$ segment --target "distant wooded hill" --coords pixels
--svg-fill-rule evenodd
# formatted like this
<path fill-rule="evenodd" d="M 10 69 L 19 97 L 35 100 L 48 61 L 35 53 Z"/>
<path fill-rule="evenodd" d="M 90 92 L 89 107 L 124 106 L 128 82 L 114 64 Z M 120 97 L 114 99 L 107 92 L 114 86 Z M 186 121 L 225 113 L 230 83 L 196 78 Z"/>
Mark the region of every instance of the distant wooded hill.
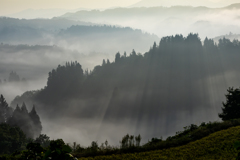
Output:
<path fill-rule="evenodd" d="M 114 24 L 124 26 L 128 26 L 134 28 L 138 28 L 144 31 L 155 34 L 161 37 L 174 34 L 180 34 L 187 35 L 189 32 L 198 33 L 203 37 L 200 38 L 210 37 L 214 37 L 225 34 L 231 32 L 239 34 L 239 19 L 238 15 L 240 8 L 240 4 L 238 3 L 226 7 L 220 8 L 209 8 L 202 6 L 198 7 L 184 6 L 162 7 L 161 6 L 157 7 L 143 8 L 145 7 L 135 8 L 120 8 L 110 9 L 102 11 L 95 10 L 89 11 L 79 11 L 75 13 L 67 13 L 60 17 L 72 20 L 88 21 L 88 22 L 104 24 Z"/>
<path fill-rule="evenodd" d="M 129 7 L 146 7 L 163 6 L 180 6 L 178 5 L 187 6 L 195 6 L 193 7 L 200 6 L 215 7 L 223 7 L 234 3 L 238 3 L 240 1 L 236 0 L 227 0 L 229 1 L 222 0 L 214 1 L 216 2 L 209 0 L 200 0 L 202 1 L 196 0 L 181 0 L 183 1 L 175 0 L 170 1 L 168 0 L 142 0 L 134 4 Z"/>
<path fill-rule="evenodd" d="M 212 39 L 216 42 L 217 44 L 219 40 L 225 38 L 231 40 L 231 41 L 236 40 L 240 40 L 240 34 L 235 34 L 230 32 L 229 34 L 218 36 Z"/>
<path fill-rule="evenodd" d="M 240 66 L 238 60 L 240 57 L 239 51 L 240 47 L 240 41 L 231 41 L 224 38 L 216 45 L 212 39 L 205 39 L 203 45 L 197 34 L 190 34 L 186 37 L 179 35 L 166 37 L 162 38 L 159 44 L 154 43 L 150 50 L 144 54 L 138 54 L 133 50 L 130 55 L 117 53 L 115 57 L 115 62 L 103 61 L 102 65 L 96 66 L 92 72 L 84 72 L 80 64 L 76 62 L 68 62 L 64 65 L 60 65 L 49 73 L 47 85 L 43 89 L 33 92 L 29 91 L 20 96 L 16 97 L 12 104 L 13 106 L 20 102 L 33 103 L 43 107 L 39 109 L 40 114 L 50 115 L 51 119 L 62 117 L 69 117 L 81 120 L 84 119 L 95 119 L 100 126 L 96 132 L 101 135 L 107 135 L 109 124 L 114 124 L 110 130 L 118 131 L 117 127 L 122 125 L 126 126 L 130 125 L 130 132 L 142 133 L 145 138 L 160 135 L 169 135 L 185 126 L 189 123 L 197 123 L 203 121 L 212 121 L 218 119 L 217 115 L 221 110 L 221 102 L 224 101 L 224 95 L 228 86 L 239 86 L 240 73 L 239 75 Z"/>
<path fill-rule="evenodd" d="M 64 19 L 39 19 L 29 20 L 21 19 L 23 20 L 8 18 L 0 18 L 0 43 L 18 44 L 41 45 L 58 45 L 62 47 L 87 53 L 95 51 L 96 52 L 104 52 L 106 53 L 120 51 L 130 51 L 134 48 L 138 51 L 143 52 L 147 51 L 150 47 L 152 42 L 160 40 L 156 35 L 145 33 L 140 30 L 133 29 L 128 27 L 123 27 L 100 25 L 93 25 L 92 23 L 82 22 L 77 22 Z"/>

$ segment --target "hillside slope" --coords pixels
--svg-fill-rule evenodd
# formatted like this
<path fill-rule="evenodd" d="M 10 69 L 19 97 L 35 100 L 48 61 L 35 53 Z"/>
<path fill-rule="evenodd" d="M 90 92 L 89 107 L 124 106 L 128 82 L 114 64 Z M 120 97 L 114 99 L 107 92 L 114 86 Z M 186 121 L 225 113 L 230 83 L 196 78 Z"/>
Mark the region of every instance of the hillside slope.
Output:
<path fill-rule="evenodd" d="M 97 10 L 87 11 L 79 11 L 75 13 L 67 13 L 60 18 L 65 18 L 70 20 L 83 21 L 94 23 L 103 24 L 113 25 L 128 26 L 132 28 L 137 28 L 147 32 L 155 34 L 160 37 L 175 34 L 180 34 L 186 35 L 190 32 L 197 33 L 203 37 L 200 38 L 210 37 L 214 37 L 231 32 L 239 34 L 239 26 L 238 21 L 239 17 L 237 17 L 239 10 L 239 4 L 233 4 L 227 7 L 217 8 L 207 8 L 206 6 L 202 7 L 183 6 L 163 7 L 162 6 L 146 8 L 145 7 L 131 8 L 119 8 L 109 9 L 102 11 Z M 149 5 L 155 5 L 148 0 Z M 147 6 L 147 4 L 144 2 L 143 6 Z M 169 1 L 165 2 L 169 4 Z M 156 1 L 160 2 L 161 5 L 161 1 Z"/>
<path fill-rule="evenodd" d="M 103 160 L 114 159 L 159 159 L 163 160 L 168 159 L 175 159 L 173 160 L 180 159 L 197 159 L 201 160 L 206 159 L 206 160 L 215 159 L 229 159 L 227 160 L 235 159 L 237 155 L 237 151 L 235 150 L 233 146 L 234 142 L 239 141 L 240 139 L 240 126 L 236 127 L 233 127 L 229 129 L 220 131 L 212 134 L 200 140 L 195 141 L 183 146 L 171 148 L 170 149 L 158 150 L 154 151 L 137 153 L 133 154 L 127 154 L 107 156 L 98 156 L 94 158 L 81 158 L 78 160 L 100 160 L 105 159 Z"/>

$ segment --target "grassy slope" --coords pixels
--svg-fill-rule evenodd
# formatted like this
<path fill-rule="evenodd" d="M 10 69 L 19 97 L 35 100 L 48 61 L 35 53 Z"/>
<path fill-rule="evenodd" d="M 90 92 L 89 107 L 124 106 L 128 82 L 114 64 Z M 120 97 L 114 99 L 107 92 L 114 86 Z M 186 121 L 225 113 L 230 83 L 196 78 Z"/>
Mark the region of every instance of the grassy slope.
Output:
<path fill-rule="evenodd" d="M 240 126 L 237 127 L 234 127 L 214 133 L 200 140 L 195 141 L 183 146 L 171 148 L 169 149 L 160 150 L 130 154 L 115 155 L 107 156 L 98 156 L 94 158 L 81 158 L 78 160 L 88 160 L 86 159 L 93 160 L 97 160 L 120 159 L 124 159 L 128 160 L 129 159 L 133 160 L 138 159 L 152 159 L 150 160 L 159 159 L 165 160 L 170 159 L 174 159 L 172 160 L 181 159 L 185 160 L 188 159 L 192 159 L 196 160 L 197 159 L 201 160 L 206 159 L 206 160 L 215 159 L 224 159 L 228 160 L 235 159 L 238 152 L 234 149 L 233 145 L 235 141 L 240 140 Z"/>

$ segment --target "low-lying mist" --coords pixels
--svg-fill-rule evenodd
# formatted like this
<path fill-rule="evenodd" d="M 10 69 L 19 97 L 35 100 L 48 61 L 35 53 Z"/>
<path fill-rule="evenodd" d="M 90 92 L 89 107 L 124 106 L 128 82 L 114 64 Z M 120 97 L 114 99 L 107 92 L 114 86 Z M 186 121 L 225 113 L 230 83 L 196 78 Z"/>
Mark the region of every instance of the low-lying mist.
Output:
<path fill-rule="evenodd" d="M 225 99 L 224 95 L 227 91 L 228 87 L 238 87 L 240 78 L 239 73 L 240 66 L 238 61 L 239 57 L 239 41 L 232 42 L 224 38 L 219 41 L 218 45 L 214 44 L 213 40 L 205 39 L 203 45 L 197 34 L 190 34 L 186 37 L 179 35 L 162 38 L 159 44 L 154 43 L 150 50 L 144 54 L 137 54 L 133 51 L 128 55 L 116 53 L 114 62 L 105 62 L 100 65 L 95 67 L 91 73 L 83 71 L 81 65 L 76 62 L 72 63 L 67 63 L 57 67 L 49 73 L 46 87 L 42 90 L 32 93 L 32 95 L 25 93 L 13 101 L 12 106 L 14 106 L 18 103 L 26 102 L 28 107 L 35 103 L 38 112 L 42 120 L 43 132 L 47 134 L 52 138 L 62 138 L 68 142 L 72 142 L 76 141 L 84 146 L 89 145 L 92 141 L 103 142 L 107 139 L 112 145 L 118 145 L 121 138 L 128 133 L 136 135 L 140 134 L 143 138 L 143 143 L 152 137 L 165 138 L 179 131 L 183 130 L 183 127 L 192 124 L 199 124 L 210 121 L 219 121 L 218 115 L 221 111 L 222 103 Z"/>
<path fill-rule="evenodd" d="M 67 19 L 38 19 L 30 20 L 7 18 L 0 18 L 0 43 L 15 45 L 21 44 L 36 45 L 48 45 L 52 46 L 55 45 L 69 50 L 77 50 L 77 51 L 85 54 L 89 54 L 93 52 L 100 53 L 114 54 L 119 51 L 120 52 L 130 52 L 133 48 L 139 52 L 146 52 L 151 46 L 152 42 L 161 40 L 155 35 L 145 33 L 138 29 L 134 29 L 127 27 L 100 25 L 95 24 L 86 22 L 66 20 Z"/>
<path fill-rule="evenodd" d="M 94 66 L 102 63 L 103 59 L 114 61 L 114 54 L 100 53 L 96 53 L 92 52 L 88 54 L 84 54 L 79 52 L 65 49 L 55 46 L 44 46 L 36 45 L 38 46 L 22 45 L 16 45 L 0 44 L 0 52 L 1 56 L 0 63 L 0 79 L 2 83 L 0 83 L 0 89 L 1 93 L 6 97 L 8 104 L 18 95 L 20 95 L 27 91 L 32 90 L 37 90 L 42 88 L 46 85 L 47 81 L 48 73 L 54 68 L 59 65 L 64 65 L 68 61 L 73 61 L 77 60 L 83 65 L 83 69 L 88 71 L 93 70 Z M 25 77 L 26 81 L 24 82 L 9 82 L 9 76 L 12 71 L 17 73 L 20 77 L 20 80 Z"/>
<path fill-rule="evenodd" d="M 221 8 L 208 8 L 203 6 L 201 7 L 181 6 L 165 7 L 153 7 L 147 8 L 143 7 L 135 8 L 120 8 L 110 9 L 103 11 L 94 10 L 86 12 L 87 11 L 79 11 L 75 13 L 68 13 L 60 17 L 66 18 L 72 20 L 77 20 L 86 21 L 94 23 L 105 24 L 112 24 L 124 26 L 128 26 L 134 28 L 138 28 L 144 31 L 158 35 L 160 37 L 171 35 L 180 34 L 180 33 L 186 36 L 190 32 L 195 33 L 199 33 L 202 39 L 206 37 L 213 38 L 220 35 L 227 34 L 230 32 L 234 33 L 239 34 L 239 19 L 238 15 L 239 11 L 239 4 L 234 4 L 229 6 Z"/>

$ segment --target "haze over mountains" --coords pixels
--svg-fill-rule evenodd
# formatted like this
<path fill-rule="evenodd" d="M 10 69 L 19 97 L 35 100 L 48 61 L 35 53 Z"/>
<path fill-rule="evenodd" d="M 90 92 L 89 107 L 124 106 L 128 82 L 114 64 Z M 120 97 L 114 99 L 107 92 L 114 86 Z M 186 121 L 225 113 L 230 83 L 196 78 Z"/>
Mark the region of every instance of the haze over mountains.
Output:
<path fill-rule="evenodd" d="M 128 27 L 125 28 L 113 26 L 99 25 L 91 23 L 64 19 L 32 19 L 32 20 L 8 18 L 0 18 L 0 51 L 1 55 L 0 64 L 0 80 L 8 79 L 9 72 L 15 71 L 20 75 L 28 79 L 28 86 L 20 87 L 22 85 L 9 84 L 1 85 L 0 90 L 3 92 L 9 91 L 5 95 L 9 103 L 17 95 L 29 90 L 37 89 L 46 84 L 47 75 L 50 70 L 59 64 L 65 64 L 66 61 L 73 61 L 78 60 L 83 65 L 83 69 L 92 70 L 96 65 L 101 64 L 103 59 L 114 60 L 115 53 L 120 52 L 122 53 L 126 51 L 128 55 L 134 48 L 138 52 L 144 52 L 148 50 L 153 42 L 161 40 L 157 36 L 144 33 L 140 30 L 135 30 Z M 43 66 L 41 61 L 46 62 Z"/>
<path fill-rule="evenodd" d="M 107 139 L 111 142 L 117 144 L 119 139 L 126 134 L 141 134 L 144 138 L 144 142 L 153 137 L 168 136 L 179 130 L 185 125 L 202 122 L 202 118 L 213 121 L 218 120 L 217 114 L 220 110 L 226 89 L 231 86 L 238 87 L 240 78 L 239 73 L 240 66 L 238 61 L 240 57 L 239 53 L 240 45 L 239 41 L 234 40 L 240 38 L 240 3 L 235 3 L 239 0 L 224 1 L 194 0 L 171 1 L 161 0 L 143 0 L 124 9 L 119 7 L 103 10 L 84 10 L 68 13 L 69 9 L 63 10 L 48 9 L 38 10 L 28 10 L 11 16 L 18 18 L 0 18 L 0 78 L 3 83 L 0 84 L 0 94 L 4 95 L 13 108 L 24 101 L 30 108 L 34 103 L 42 120 L 44 132 L 52 138 L 63 138 L 68 142 L 77 141 L 86 145 L 95 140 L 101 142 Z M 4 82 L 12 71 L 27 79 L 26 84 Z M 28 19 L 38 17 L 47 18 L 57 16 L 51 19 Z M 23 16 L 27 19 L 19 19 Z M 215 38 L 212 40 L 204 38 Z M 230 41 L 223 37 L 231 39 Z"/>
<path fill-rule="evenodd" d="M 128 27 L 123 28 L 123 27 L 100 25 L 95 24 L 86 22 L 67 20 L 68 19 L 43 19 L 23 20 L 8 18 L 0 18 L 0 43 L 5 43 L 17 45 L 17 44 L 40 45 L 57 45 L 67 49 L 77 50 L 81 52 L 86 54 L 90 52 L 99 52 L 110 53 L 114 54 L 119 51 L 122 52 L 126 51 L 129 52 L 134 48 L 139 52 L 144 52 L 149 49 L 150 46 L 153 41 L 159 41 L 159 38 L 155 35 L 144 33 L 140 30 L 132 29 Z"/>
<path fill-rule="evenodd" d="M 190 32 L 199 33 L 202 39 L 207 36 L 212 38 L 220 35 L 229 33 L 230 32 L 240 34 L 239 28 L 240 27 L 238 14 L 240 10 L 240 4 L 233 4 L 227 7 L 219 8 L 196 7 L 186 6 L 164 7 L 140 8 L 122 8 L 110 9 L 103 11 L 94 10 L 90 11 L 81 11 L 74 13 L 68 13 L 60 17 L 72 20 L 88 21 L 89 22 L 103 24 L 116 24 L 122 26 L 129 26 L 133 28 L 138 28 L 144 31 L 158 35 L 160 37 L 175 34 L 180 34 L 186 35 Z"/>
<path fill-rule="evenodd" d="M 240 47 L 240 42 L 235 40 L 234 43 L 224 38 L 220 40 L 218 45 L 214 44 L 213 40 L 205 38 L 203 45 L 197 34 L 190 34 L 186 37 L 179 35 L 166 37 L 162 38 L 159 44 L 154 43 L 150 50 L 143 55 L 138 54 L 134 51 L 129 55 L 117 53 L 114 62 L 103 61 L 102 65 L 96 66 L 92 72 L 83 72 L 81 64 L 74 62 L 70 62 L 59 66 L 49 72 L 48 77 L 47 85 L 39 90 L 26 92 L 22 95 L 15 98 L 12 104 L 13 106 L 23 101 L 28 105 L 33 103 L 39 106 L 38 113 L 44 117 L 44 123 L 49 122 L 59 132 L 51 131 L 47 133 L 52 136 L 58 136 L 63 132 L 68 132 L 67 136 L 60 135 L 70 141 L 71 137 L 76 135 L 82 143 L 89 143 L 84 137 L 102 141 L 107 139 L 112 143 L 117 144 L 122 135 L 129 133 L 135 135 L 141 133 L 144 142 L 151 137 L 166 137 L 173 134 L 184 126 L 201 123 L 202 120 L 207 121 L 213 121 L 218 120 L 217 116 L 221 109 L 221 102 L 224 101 L 224 95 L 229 86 L 238 87 L 240 78 L 239 73 L 240 66 L 238 60 L 240 57 L 239 51 Z M 73 131 L 69 125 L 75 126 Z"/>
<path fill-rule="evenodd" d="M 175 6 L 191 6 L 195 7 L 202 6 L 214 8 L 219 7 L 224 7 L 231 4 L 235 3 L 239 3 L 239 1 L 237 0 L 227 0 L 229 1 L 223 0 L 141 0 L 141 1 L 137 3 L 130 6 L 131 7 L 153 7 L 162 6 L 166 7 Z"/>
<path fill-rule="evenodd" d="M 51 18 L 55 17 L 60 16 L 68 12 L 74 12 L 82 10 L 89 10 L 85 8 L 73 9 L 58 9 L 54 8 L 52 9 L 29 9 L 25 10 L 15 13 L 7 15 L 7 17 L 18 18 L 30 19 L 43 18 Z"/>

